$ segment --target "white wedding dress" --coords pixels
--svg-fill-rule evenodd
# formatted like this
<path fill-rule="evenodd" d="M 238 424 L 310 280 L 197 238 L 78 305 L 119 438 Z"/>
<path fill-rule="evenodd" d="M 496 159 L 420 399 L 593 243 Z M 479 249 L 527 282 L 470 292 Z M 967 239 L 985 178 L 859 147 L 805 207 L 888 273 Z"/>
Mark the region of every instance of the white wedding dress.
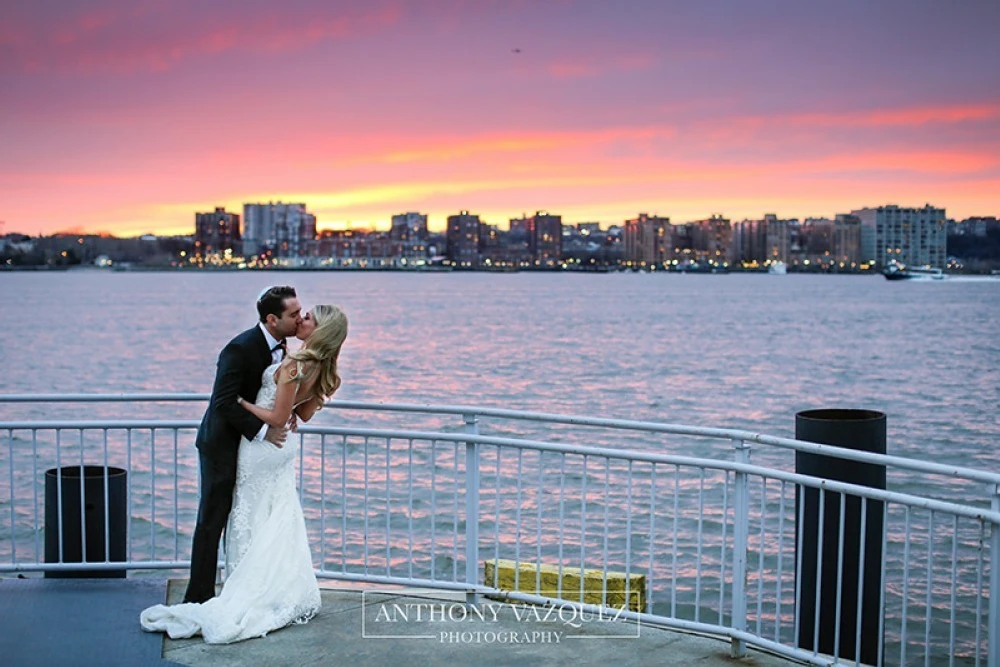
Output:
<path fill-rule="evenodd" d="M 200 633 L 208 644 L 230 643 L 263 635 L 293 623 L 306 623 L 320 608 L 320 593 L 313 570 L 304 519 L 295 483 L 294 463 L 298 450 L 297 438 L 289 438 L 281 449 L 265 441 L 240 439 L 237 476 L 233 505 L 225 535 L 225 547 L 227 575 L 220 595 L 203 603 L 186 603 L 169 606 L 158 604 L 143 611 L 140 618 L 143 630 L 165 632 L 172 638 L 186 638 Z M 273 408 L 276 391 L 274 375 L 278 365 L 273 364 L 265 370 L 256 404 L 269 409 Z"/>

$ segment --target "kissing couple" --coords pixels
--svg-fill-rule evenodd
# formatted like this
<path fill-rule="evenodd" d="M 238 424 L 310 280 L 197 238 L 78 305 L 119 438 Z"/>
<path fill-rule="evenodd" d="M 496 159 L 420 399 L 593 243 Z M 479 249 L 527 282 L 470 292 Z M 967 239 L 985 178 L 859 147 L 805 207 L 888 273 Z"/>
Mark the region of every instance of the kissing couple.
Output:
<path fill-rule="evenodd" d="M 142 630 L 165 632 L 173 639 L 201 634 L 207 643 L 230 643 L 266 634 L 290 624 L 308 622 L 320 608 L 320 597 L 295 480 L 294 463 L 299 448 L 294 438 L 286 443 L 288 429 L 295 430 L 299 420 L 308 421 L 339 388 L 338 358 L 348 330 L 348 318 L 337 305 L 316 305 L 304 315 L 293 286 L 274 286 L 263 291 L 257 299 L 258 324 L 233 338 L 220 352 L 212 395 L 196 437 L 201 473 L 200 502 L 192 546 L 190 579 L 183 604 L 155 605 L 140 612 Z M 226 579 L 217 598 L 215 589 L 219 543 L 225 528 Z M 299 350 L 286 355 L 285 340 L 294 336 L 303 342 Z"/>

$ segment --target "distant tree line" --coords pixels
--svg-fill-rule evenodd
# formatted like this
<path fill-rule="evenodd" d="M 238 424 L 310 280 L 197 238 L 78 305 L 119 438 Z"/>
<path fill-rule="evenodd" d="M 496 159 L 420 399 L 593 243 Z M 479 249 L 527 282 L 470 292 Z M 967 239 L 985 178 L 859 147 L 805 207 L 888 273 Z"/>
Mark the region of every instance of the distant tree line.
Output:
<path fill-rule="evenodd" d="M 108 236 L 62 234 L 34 237 L 12 233 L 0 238 L 0 267 L 68 267 L 82 264 L 93 265 L 98 258 L 104 257 L 114 263 L 131 263 L 155 266 L 170 266 L 182 253 L 191 253 L 192 242 L 187 237 L 146 237 L 120 238 Z"/>
<path fill-rule="evenodd" d="M 947 240 L 947 255 L 969 262 L 990 262 L 995 263 L 1000 262 L 1000 229 L 988 229 L 985 236 L 963 235 L 948 235 Z"/>

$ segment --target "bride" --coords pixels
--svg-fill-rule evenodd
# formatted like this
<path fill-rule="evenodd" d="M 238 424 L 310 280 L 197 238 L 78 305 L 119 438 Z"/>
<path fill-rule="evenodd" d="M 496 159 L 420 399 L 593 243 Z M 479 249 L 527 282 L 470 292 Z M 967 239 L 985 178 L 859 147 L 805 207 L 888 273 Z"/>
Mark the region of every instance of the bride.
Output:
<path fill-rule="evenodd" d="M 292 623 L 306 623 L 320 609 L 320 596 L 295 481 L 294 464 L 298 447 L 291 439 L 281 449 L 264 440 L 240 440 L 233 506 L 225 533 L 226 578 L 220 594 L 204 602 L 151 606 L 141 613 L 140 620 L 143 630 L 165 632 L 173 639 L 201 634 L 207 643 L 230 643 L 267 634 Z M 271 426 L 281 427 L 298 418 L 307 421 L 341 385 L 336 363 L 349 326 L 346 316 L 337 306 L 318 305 L 304 317 L 296 335 L 305 342 L 301 349 L 264 371 L 262 386 L 254 404 L 238 398 L 237 403 Z"/>

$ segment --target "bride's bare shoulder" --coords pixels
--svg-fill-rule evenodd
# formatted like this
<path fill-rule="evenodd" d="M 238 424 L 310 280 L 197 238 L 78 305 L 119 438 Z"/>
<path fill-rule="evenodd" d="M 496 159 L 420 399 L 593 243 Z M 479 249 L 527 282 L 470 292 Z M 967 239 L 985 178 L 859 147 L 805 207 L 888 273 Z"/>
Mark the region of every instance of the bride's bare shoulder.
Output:
<path fill-rule="evenodd" d="M 282 361 L 277 371 L 277 378 L 279 382 L 308 382 L 315 374 L 316 362 L 310 361 L 299 361 L 289 357 Z"/>
<path fill-rule="evenodd" d="M 276 379 L 278 383 L 283 383 L 292 382 L 298 380 L 300 372 L 299 363 L 287 356 L 280 364 L 276 371 Z"/>

